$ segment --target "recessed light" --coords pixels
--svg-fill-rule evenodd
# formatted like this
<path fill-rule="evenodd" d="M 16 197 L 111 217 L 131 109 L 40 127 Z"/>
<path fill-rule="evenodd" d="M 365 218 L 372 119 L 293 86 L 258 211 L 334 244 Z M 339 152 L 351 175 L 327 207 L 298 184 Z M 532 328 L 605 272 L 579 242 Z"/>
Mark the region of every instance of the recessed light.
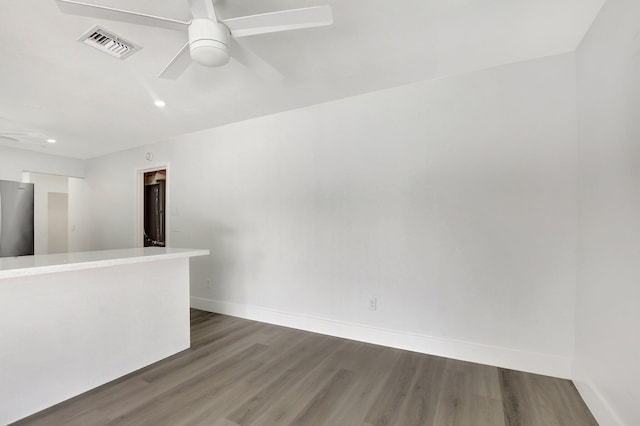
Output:
<path fill-rule="evenodd" d="M 56 140 L 54 139 L 50 139 L 52 138 L 48 139 L 47 138 L 47 142 L 51 144 L 57 143 L 56 142 Z"/>
<path fill-rule="evenodd" d="M 164 108 L 166 105 L 165 101 L 161 100 L 155 100 L 154 105 L 160 108 Z"/>

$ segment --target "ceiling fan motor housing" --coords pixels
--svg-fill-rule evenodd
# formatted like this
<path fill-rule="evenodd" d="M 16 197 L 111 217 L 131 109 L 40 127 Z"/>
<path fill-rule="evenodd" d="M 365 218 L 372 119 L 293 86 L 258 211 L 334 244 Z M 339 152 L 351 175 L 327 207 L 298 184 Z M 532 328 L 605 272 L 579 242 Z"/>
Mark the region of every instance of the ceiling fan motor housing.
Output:
<path fill-rule="evenodd" d="M 215 67 L 225 65 L 229 60 L 230 53 L 229 49 L 230 39 L 230 30 L 223 24 L 210 19 L 202 18 L 197 19 L 193 19 L 188 29 L 189 35 L 190 54 L 192 59 L 200 64 L 211 67 Z"/>

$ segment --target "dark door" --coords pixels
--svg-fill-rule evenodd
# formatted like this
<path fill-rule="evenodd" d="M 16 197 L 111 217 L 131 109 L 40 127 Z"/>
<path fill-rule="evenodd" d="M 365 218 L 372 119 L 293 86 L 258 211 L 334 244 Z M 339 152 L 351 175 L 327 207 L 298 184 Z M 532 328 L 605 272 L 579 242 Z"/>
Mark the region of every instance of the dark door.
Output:
<path fill-rule="evenodd" d="M 165 247 L 165 181 L 161 180 L 154 183 L 145 185 L 144 204 L 144 247 L 155 246 Z"/>

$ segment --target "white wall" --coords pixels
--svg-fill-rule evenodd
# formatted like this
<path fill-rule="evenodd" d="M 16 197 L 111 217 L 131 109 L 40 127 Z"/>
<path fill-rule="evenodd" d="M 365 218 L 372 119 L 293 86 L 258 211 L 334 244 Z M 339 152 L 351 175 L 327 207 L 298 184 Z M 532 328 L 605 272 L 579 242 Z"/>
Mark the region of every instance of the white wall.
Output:
<path fill-rule="evenodd" d="M 445 354 L 477 360 L 474 349 L 487 355 L 481 361 L 563 376 L 569 375 L 573 348 L 575 281 L 575 174 L 576 136 L 574 56 L 565 55 L 382 91 L 215 128 L 162 143 L 88 161 L 87 183 L 98 197 L 91 201 L 98 248 L 133 247 L 135 239 L 135 170 L 169 162 L 171 246 L 209 248 L 212 256 L 193 262 L 191 296 L 232 313 L 249 316 L 258 311 L 283 313 L 291 325 L 302 324 L 301 316 L 326 319 L 327 332 L 343 323 L 365 325 L 351 330 L 395 329 L 397 346 L 417 335 L 427 343 L 442 342 L 467 348 Z M 367 310 L 368 296 L 378 297 L 378 311 Z M 493 356 L 504 349 L 509 353 L 503 361 Z M 146 151 L 154 152 L 154 162 L 144 161 Z M 213 289 L 205 286 L 207 277 L 213 280 Z"/>
<path fill-rule="evenodd" d="M 83 177 L 85 173 L 85 162 L 81 160 L 45 154 L 32 151 L 22 150 L 5 147 L 0 146 L 0 180 L 5 180 L 22 181 L 22 172 L 33 172 L 47 174 L 79 177 Z"/>
<path fill-rule="evenodd" d="M 69 235 L 68 246 L 69 252 L 76 252 L 94 250 L 98 249 L 98 244 L 95 239 L 95 226 L 91 214 L 92 210 L 87 204 L 91 198 L 91 189 L 85 179 L 70 177 L 68 182 L 69 188 L 68 210 L 69 212 Z"/>
<path fill-rule="evenodd" d="M 582 395 L 602 425 L 639 425 L 640 377 L 640 106 L 640 2 L 627 0 L 608 0 L 577 52 L 579 129 L 579 245 L 576 341 L 575 381 Z"/>

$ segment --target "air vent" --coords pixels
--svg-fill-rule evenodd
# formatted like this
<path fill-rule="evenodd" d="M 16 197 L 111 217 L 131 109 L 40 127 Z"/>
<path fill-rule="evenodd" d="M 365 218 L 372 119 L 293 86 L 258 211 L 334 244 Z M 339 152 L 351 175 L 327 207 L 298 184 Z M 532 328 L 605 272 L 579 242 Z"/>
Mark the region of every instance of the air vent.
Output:
<path fill-rule="evenodd" d="M 99 50 L 119 59 L 124 59 L 142 48 L 141 47 L 99 26 L 95 26 L 80 37 L 78 41 L 80 41 Z"/>

